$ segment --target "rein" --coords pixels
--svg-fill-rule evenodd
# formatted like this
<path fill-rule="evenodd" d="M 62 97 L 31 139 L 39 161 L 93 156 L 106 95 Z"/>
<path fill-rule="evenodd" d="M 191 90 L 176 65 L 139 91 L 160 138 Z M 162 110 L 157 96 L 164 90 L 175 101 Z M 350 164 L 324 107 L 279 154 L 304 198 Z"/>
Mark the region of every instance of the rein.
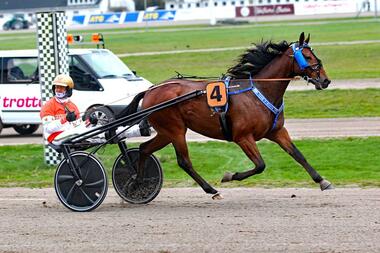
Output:
<path fill-rule="evenodd" d="M 269 81 L 267 82 L 274 81 L 286 81 L 301 80 L 301 78 L 299 77 L 296 77 L 292 78 L 255 78 L 251 80 L 256 81 L 260 81 L 258 82 L 265 81 Z"/>

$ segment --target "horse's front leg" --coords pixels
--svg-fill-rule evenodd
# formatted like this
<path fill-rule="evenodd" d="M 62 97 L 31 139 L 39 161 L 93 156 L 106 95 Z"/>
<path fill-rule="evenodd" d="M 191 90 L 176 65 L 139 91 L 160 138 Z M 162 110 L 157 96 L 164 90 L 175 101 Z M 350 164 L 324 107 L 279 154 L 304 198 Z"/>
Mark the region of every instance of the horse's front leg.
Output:
<path fill-rule="evenodd" d="M 262 173 L 263 172 L 265 168 L 265 164 L 263 159 L 262 158 L 252 134 L 248 134 L 248 135 L 235 141 L 241 148 L 245 153 L 250 160 L 255 164 L 255 168 L 252 169 L 244 172 L 235 172 L 237 173 L 226 172 L 222 180 L 222 182 L 228 182 L 234 180 L 238 180 L 240 181 L 244 179 L 253 175 Z"/>
<path fill-rule="evenodd" d="M 321 191 L 334 188 L 332 184 L 328 181 L 322 178 L 319 174 L 307 161 L 303 155 L 297 148 L 291 140 L 291 139 L 286 129 L 286 128 L 283 127 L 277 131 L 270 134 L 267 138 L 275 142 L 280 145 L 282 149 L 283 149 L 289 154 L 299 163 L 304 167 L 307 172 L 316 183 L 320 184 Z"/>
<path fill-rule="evenodd" d="M 189 157 L 188 148 L 186 142 L 185 135 L 177 135 L 172 139 L 172 143 L 175 149 L 178 165 L 189 175 L 198 183 L 205 192 L 209 194 L 213 194 L 213 199 L 222 199 L 222 197 L 220 193 L 216 190 L 206 181 L 195 171 L 192 165 L 191 161 Z"/>

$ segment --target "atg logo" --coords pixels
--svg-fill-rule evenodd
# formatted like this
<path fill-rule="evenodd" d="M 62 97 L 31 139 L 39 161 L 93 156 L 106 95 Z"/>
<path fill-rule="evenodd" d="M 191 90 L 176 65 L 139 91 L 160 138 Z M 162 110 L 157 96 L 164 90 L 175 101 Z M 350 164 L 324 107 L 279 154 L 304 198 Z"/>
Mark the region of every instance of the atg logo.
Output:
<path fill-rule="evenodd" d="M 121 14 L 115 14 L 111 13 L 109 14 L 103 14 L 95 15 L 91 15 L 89 20 L 89 24 L 106 24 L 119 23 L 120 18 Z"/>

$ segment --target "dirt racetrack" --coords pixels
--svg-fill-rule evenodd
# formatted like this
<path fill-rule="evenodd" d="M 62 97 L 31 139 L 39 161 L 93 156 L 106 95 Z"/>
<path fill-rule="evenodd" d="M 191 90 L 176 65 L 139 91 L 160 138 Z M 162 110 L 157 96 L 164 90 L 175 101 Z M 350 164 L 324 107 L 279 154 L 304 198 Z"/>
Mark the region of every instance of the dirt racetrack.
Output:
<path fill-rule="evenodd" d="M 164 189 L 154 201 L 147 205 L 133 205 L 122 203 L 112 188 L 103 204 L 97 210 L 87 213 L 78 213 L 67 210 L 58 202 L 53 189 L 0 188 L 0 252 L 367 252 L 380 252 L 380 189 L 338 189 L 322 192 L 318 189 L 271 189 L 249 188 L 220 189 L 225 199 L 215 202 L 199 188 L 186 188 Z"/>

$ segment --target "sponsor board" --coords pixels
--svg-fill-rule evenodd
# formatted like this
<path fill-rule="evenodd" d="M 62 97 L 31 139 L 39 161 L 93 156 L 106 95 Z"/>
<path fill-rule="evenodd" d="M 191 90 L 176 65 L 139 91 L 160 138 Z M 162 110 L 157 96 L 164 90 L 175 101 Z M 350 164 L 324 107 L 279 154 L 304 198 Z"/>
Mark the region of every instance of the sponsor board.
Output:
<path fill-rule="evenodd" d="M 318 2 L 302 3 L 296 3 L 295 6 L 295 14 L 298 15 L 307 15 L 320 14 L 343 13 L 353 13 L 357 11 L 357 9 L 355 1 L 347 1 L 337 0 L 333 1 L 331 0 L 329 1 Z"/>
<path fill-rule="evenodd" d="M 107 14 L 103 14 L 91 15 L 90 16 L 88 23 L 89 24 L 115 24 L 119 23 L 121 15 L 121 13 L 111 13 Z"/>
<path fill-rule="evenodd" d="M 245 17 L 258 16 L 279 15 L 290 15 L 295 13 L 293 4 L 280 4 L 278 5 L 271 5 L 249 6 L 240 6 L 235 8 L 235 11 L 236 17 Z"/>
<path fill-rule="evenodd" d="M 165 21 L 174 20 L 176 13 L 176 11 L 169 11 L 163 10 L 160 10 L 156 11 L 152 11 L 144 12 L 143 21 Z"/>
<path fill-rule="evenodd" d="M 139 16 L 139 12 L 129 12 L 127 13 L 126 13 L 124 21 L 124 23 L 137 22 Z"/>
<path fill-rule="evenodd" d="M 84 25 L 86 15 L 75 15 L 72 17 L 72 21 L 71 24 L 74 25 Z"/>

